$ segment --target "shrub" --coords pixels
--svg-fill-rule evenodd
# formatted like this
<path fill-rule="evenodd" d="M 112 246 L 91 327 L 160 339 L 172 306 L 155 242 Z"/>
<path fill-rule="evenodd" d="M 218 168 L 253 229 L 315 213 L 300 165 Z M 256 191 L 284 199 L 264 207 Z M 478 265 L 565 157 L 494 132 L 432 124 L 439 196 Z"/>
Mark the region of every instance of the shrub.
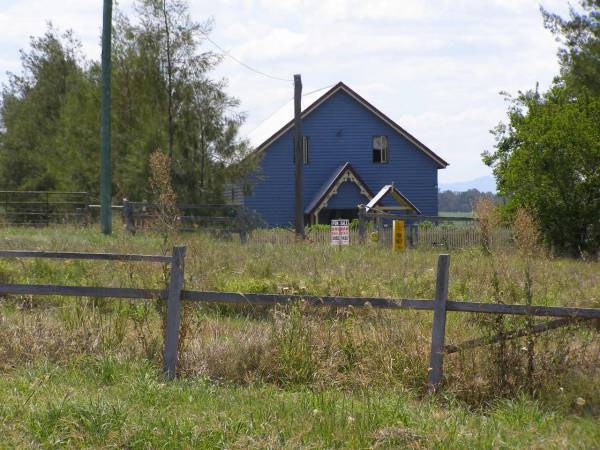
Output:
<path fill-rule="evenodd" d="M 485 198 L 481 198 L 474 204 L 474 209 L 475 215 L 478 220 L 478 224 L 481 234 L 481 243 L 484 253 L 491 254 L 492 237 L 495 230 L 497 230 L 500 224 L 500 216 L 496 205 L 491 199 Z"/>
<path fill-rule="evenodd" d="M 312 232 L 325 231 L 329 232 L 331 230 L 331 226 L 328 224 L 314 224 L 309 226 L 308 226 L 306 230 L 307 232 L 308 233 Z"/>

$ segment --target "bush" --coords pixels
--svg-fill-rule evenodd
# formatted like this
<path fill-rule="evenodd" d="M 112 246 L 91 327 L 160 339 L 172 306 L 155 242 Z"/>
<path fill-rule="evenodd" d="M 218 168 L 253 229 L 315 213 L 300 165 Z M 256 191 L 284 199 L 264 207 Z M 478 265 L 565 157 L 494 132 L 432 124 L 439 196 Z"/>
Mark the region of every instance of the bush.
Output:
<path fill-rule="evenodd" d="M 331 230 L 331 226 L 327 224 L 314 224 L 309 226 L 308 226 L 306 230 L 308 234 L 309 233 L 312 232 L 325 231 L 329 232 Z"/>

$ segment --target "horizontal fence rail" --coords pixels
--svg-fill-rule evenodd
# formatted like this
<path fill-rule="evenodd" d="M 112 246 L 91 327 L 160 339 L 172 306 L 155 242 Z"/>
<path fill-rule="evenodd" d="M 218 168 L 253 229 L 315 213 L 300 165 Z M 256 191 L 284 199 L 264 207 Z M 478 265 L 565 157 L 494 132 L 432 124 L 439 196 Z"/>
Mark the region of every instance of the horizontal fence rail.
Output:
<path fill-rule="evenodd" d="M 295 295 L 246 293 L 181 290 L 181 300 L 197 302 L 248 305 L 281 305 L 305 302 L 313 306 L 336 307 L 358 307 L 386 309 L 409 309 L 430 311 L 434 309 L 434 301 L 422 299 L 391 299 L 383 298 Z M 166 291 L 158 289 L 94 287 L 55 285 L 0 284 L 0 294 L 78 296 L 142 299 L 166 299 Z M 512 315 L 525 315 L 541 317 L 556 317 L 600 319 L 600 309 L 593 308 L 543 306 L 511 305 L 447 300 L 446 311 Z"/>
<path fill-rule="evenodd" d="M 213 303 L 261 305 L 289 304 L 299 302 L 305 302 L 313 306 L 351 307 L 369 307 L 387 309 L 401 309 L 434 310 L 434 300 L 416 299 L 397 299 L 358 297 L 322 296 L 246 293 L 199 291 L 192 291 L 182 290 L 182 300 Z M 600 319 L 600 309 L 590 308 L 544 306 L 510 305 L 448 300 L 446 304 L 446 311 L 496 314 L 525 315 L 544 317 L 563 317 Z"/>
<path fill-rule="evenodd" d="M 6 250 L 0 252 L 0 257 L 42 258 L 57 259 L 101 260 L 126 261 L 143 261 L 165 263 L 170 263 L 172 258 L 171 256 L 152 255 L 130 254 L 98 253 L 63 252 L 33 251 L 20 251 Z"/>
<path fill-rule="evenodd" d="M 110 287 L 95 287 L 77 286 L 55 285 L 34 285 L 12 284 L 2 284 L 0 287 L 0 294 L 27 295 L 48 295 L 65 296 L 88 297 L 122 298 L 135 299 L 162 299 L 166 298 L 166 291 L 157 289 L 130 288 Z"/>
<path fill-rule="evenodd" d="M 173 224 L 180 231 L 208 231 L 219 237 L 229 237 L 234 234 L 238 234 L 241 242 L 245 243 L 248 229 L 252 224 L 252 217 L 242 205 L 230 204 L 178 204 L 173 206 L 177 216 L 173 218 Z M 161 215 L 159 205 L 147 202 L 134 202 L 124 199 L 122 211 L 125 228 L 134 234 L 137 230 L 157 230 L 157 223 L 164 219 Z"/>
<path fill-rule="evenodd" d="M 448 300 L 449 268 L 450 255 L 440 255 L 438 261 L 435 299 L 393 299 L 377 297 L 356 297 L 247 293 L 200 291 L 184 290 L 184 271 L 185 247 L 173 247 L 172 256 L 99 253 L 26 251 L 0 250 L 0 257 L 18 258 L 22 257 L 126 261 L 144 261 L 170 263 L 171 268 L 169 284 L 165 289 L 156 289 L 109 287 L 68 286 L 58 285 L 0 284 L 0 294 L 122 298 L 167 300 L 167 325 L 164 344 L 163 369 L 168 378 L 174 378 L 176 374 L 177 354 L 182 301 L 244 305 L 284 305 L 303 301 L 313 306 L 376 308 L 396 310 L 403 309 L 412 310 L 433 311 L 431 358 L 428 383 L 431 393 L 439 389 L 443 376 L 443 356 L 457 351 L 551 330 L 567 325 L 575 319 L 600 319 L 600 308 L 506 304 Z M 561 319 L 531 326 L 527 329 L 508 332 L 495 336 L 478 338 L 456 345 L 444 345 L 446 316 L 447 312 L 501 314 L 547 317 L 557 317 Z"/>

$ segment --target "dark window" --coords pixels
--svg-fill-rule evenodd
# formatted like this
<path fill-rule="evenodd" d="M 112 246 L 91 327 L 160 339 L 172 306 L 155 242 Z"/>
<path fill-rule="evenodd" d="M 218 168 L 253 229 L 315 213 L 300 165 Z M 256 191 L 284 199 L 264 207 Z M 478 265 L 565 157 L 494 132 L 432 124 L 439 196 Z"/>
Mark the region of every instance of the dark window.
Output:
<path fill-rule="evenodd" d="M 309 164 L 309 158 L 310 142 L 309 137 L 305 136 L 303 138 L 303 162 L 305 165 Z"/>
<path fill-rule="evenodd" d="M 373 163 L 388 163 L 388 140 L 387 136 L 374 136 L 372 145 L 373 149 Z"/>
<path fill-rule="evenodd" d="M 303 136 L 302 140 L 303 154 L 303 161 L 304 165 L 308 165 L 310 160 L 309 161 L 310 145 L 310 138 L 307 136 Z M 295 150 L 293 153 L 293 161 L 295 164 Z"/>
<path fill-rule="evenodd" d="M 325 208 L 320 211 L 318 217 L 318 222 L 321 224 L 330 224 L 331 220 L 338 219 L 347 219 L 351 221 L 358 218 L 358 208 L 344 209 L 333 209 Z"/>

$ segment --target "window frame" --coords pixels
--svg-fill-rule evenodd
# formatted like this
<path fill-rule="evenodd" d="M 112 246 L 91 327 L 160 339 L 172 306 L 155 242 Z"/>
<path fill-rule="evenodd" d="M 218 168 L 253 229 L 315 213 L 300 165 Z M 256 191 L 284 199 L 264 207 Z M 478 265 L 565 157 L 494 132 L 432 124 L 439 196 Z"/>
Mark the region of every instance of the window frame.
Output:
<path fill-rule="evenodd" d="M 389 164 L 389 139 L 387 135 L 372 135 L 372 160 L 373 164 Z M 380 139 L 385 138 L 380 144 L 380 148 L 376 148 L 376 140 Z M 376 161 L 375 155 L 377 150 L 379 153 L 379 161 Z M 385 145 L 382 144 L 385 142 Z"/>
<path fill-rule="evenodd" d="M 308 136 L 302 136 L 302 155 L 303 165 L 309 165 L 310 161 L 310 137 Z M 296 159 L 296 154 L 295 149 L 294 147 L 293 156 L 293 162 L 295 165 Z"/>
<path fill-rule="evenodd" d="M 302 139 L 303 162 L 304 165 L 308 165 L 310 162 L 310 155 L 309 157 L 310 149 L 310 137 L 308 136 L 303 136 Z"/>

